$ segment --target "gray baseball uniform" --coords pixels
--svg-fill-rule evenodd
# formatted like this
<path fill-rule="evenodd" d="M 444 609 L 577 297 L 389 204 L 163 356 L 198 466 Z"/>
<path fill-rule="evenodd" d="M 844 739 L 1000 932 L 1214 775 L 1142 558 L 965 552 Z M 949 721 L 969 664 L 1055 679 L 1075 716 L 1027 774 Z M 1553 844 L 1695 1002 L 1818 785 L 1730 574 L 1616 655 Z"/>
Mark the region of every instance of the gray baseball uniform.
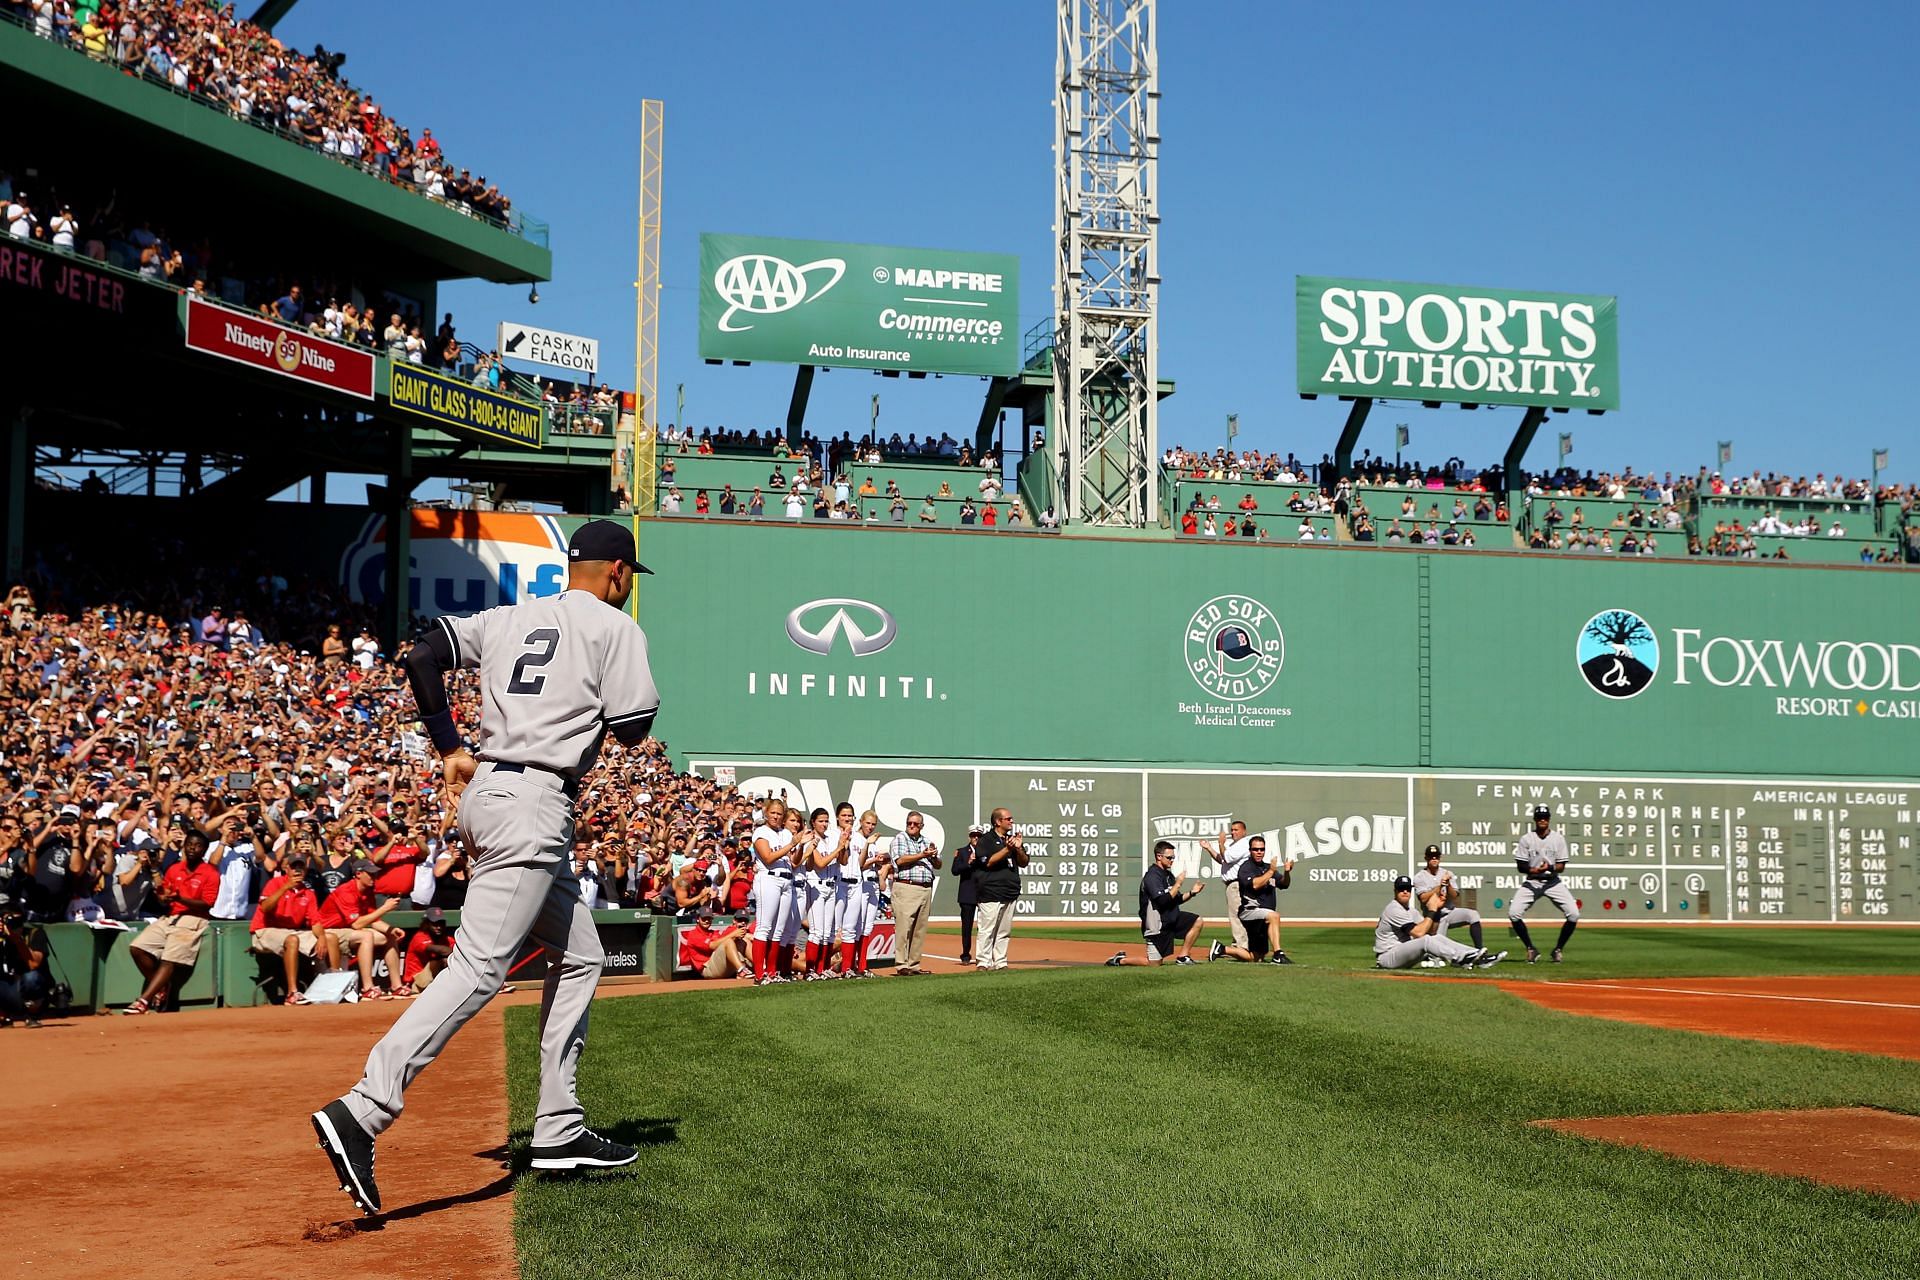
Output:
<path fill-rule="evenodd" d="M 1423 918 L 1422 912 L 1409 905 L 1403 905 L 1395 898 L 1389 900 L 1377 923 L 1374 945 L 1377 967 L 1391 969 L 1410 967 L 1424 957 L 1433 955 L 1454 964 L 1474 953 L 1474 949 L 1446 938 L 1436 931 L 1417 938 L 1411 937 L 1411 931 Z"/>
<path fill-rule="evenodd" d="M 1511 922 L 1519 922 L 1538 898 L 1545 897 L 1557 908 L 1569 923 L 1578 922 L 1580 913 L 1572 893 L 1565 887 L 1555 867 L 1569 860 L 1569 851 L 1563 834 L 1557 830 L 1550 831 L 1544 838 L 1529 829 L 1515 843 L 1514 858 L 1522 879 L 1510 902 L 1508 915 Z"/>
<path fill-rule="evenodd" d="M 1444 866 L 1438 874 L 1430 872 L 1423 866 L 1412 875 L 1416 900 L 1423 900 L 1437 888 L 1443 880 L 1454 880 L 1454 891 L 1458 891 L 1457 879 Z M 1483 921 L 1481 915 L 1471 908 L 1448 906 L 1439 918 L 1436 929 L 1443 937 L 1452 926 L 1469 926 Z"/>
<path fill-rule="evenodd" d="M 455 665 L 479 669 L 483 699 L 478 772 L 460 799 L 459 827 L 473 855 L 468 892 L 446 968 L 371 1051 L 363 1078 L 344 1101 L 368 1134 L 379 1135 L 401 1114 L 403 1090 L 502 985 L 519 947 L 531 935 L 549 954 L 540 1025 L 541 1081 L 532 1141 L 539 1147 L 565 1145 L 584 1129 L 575 1084 L 593 994 L 603 965 L 602 947 L 572 871 L 574 796 L 610 728 L 632 742 L 650 726 L 658 704 L 643 633 L 624 613 L 582 590 L 439 621 Z"/>

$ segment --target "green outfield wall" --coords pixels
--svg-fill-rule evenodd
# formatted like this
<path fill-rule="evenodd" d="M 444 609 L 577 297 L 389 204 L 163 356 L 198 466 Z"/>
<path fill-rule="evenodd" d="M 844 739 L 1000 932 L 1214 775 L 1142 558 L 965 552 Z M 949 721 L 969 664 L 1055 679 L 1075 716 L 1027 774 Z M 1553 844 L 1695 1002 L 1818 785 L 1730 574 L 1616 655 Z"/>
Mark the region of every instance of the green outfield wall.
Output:
<path fill-rule="evenodd" d="M 799 524 L 643 519 L 640 610 L 663 703 L 657 729 L 683 765 L 754 790 L 876 811 L 890 833 L 916 808 L 945 847 L 1003 803 L 1034 839 L 1023 915 L 1132 919 L 1144 857 L 1156 838 L 1174 840 L 1183 868 L 1210 879 L 1201 847 L 1238 816 L 1298 863 L 1286 907 L 1291 918 L 1371 918 L 1426 843 L 1440 843 L 1481 912 L 1499 919 L 1515 886 L 1509 849 L 1535 803 L 1550 803 L 1575 852 L 1569 876 L 1588 919 L 1909 922 L 1919 921 L 1920 578 L 1900 570 L 1284 544 L 1228 547 L 1171 539 L 1047 538 Z M 423 611 L 463 611 L 559 589 L 572 517 L 416 512 L 413 589 Z M 375 521 L 340 560 L 344 582 L 377 589 L 383 552 Z"/>
<path fill-rule="evenodd" d="M 1913 751 L 1920 731 L 1920 580 L 1900 572 L 1293 546 L 1236 549 L 1134 540 L 1025 540 L 643 521 L 643 616 L 664 704 L 658 728 L 691 767 L 751 788 L 875 809 L 891 831 L 916 807 L 951 849 L 971 822 L 1004 803 L 1033 835 L 1036 858 L 1022 912 L 1038 917 L 1131 918 L 1145 853 L 1159 837 L 1175 841 L 1183 867 L 1209 879 L 1201 846 L 1237 815 L 1298 861 L 1287 909 L 1293 918 L 1371 918 L 1425 843 L 1440 842 L 1489 919 L 1501 918 L 1515 882 L 1509 849 L 1536 801 L 1552 804 L 1576 851 L 1569 876 L 1588 919 L 1888 922 L 1920 920 L 1920 788 Z"/>

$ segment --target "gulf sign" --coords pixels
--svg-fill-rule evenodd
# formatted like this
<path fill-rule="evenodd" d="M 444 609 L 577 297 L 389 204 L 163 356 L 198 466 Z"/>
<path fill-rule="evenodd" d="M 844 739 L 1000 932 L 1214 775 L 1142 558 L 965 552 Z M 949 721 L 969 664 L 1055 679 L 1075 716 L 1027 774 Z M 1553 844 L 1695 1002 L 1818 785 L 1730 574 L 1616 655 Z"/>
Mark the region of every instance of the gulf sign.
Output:
<path fill-rule="evenodd" d="M 427 510 L 411 512 L 409 571 L 409 608 L 424 617 L 467 613 L 562 592 L 566 581 L 566 532 L 553 517 L 523 513 Z M 384 602 L 387 553 L 386 519 L 375 515 L 341 557 L 340 581 L 355 602 L 378 605 Z"/>
<path fill-rule="evenodd" d="M 256 369 L 369 400 L 374 398 L 375 358 L 371 353 L 295 330 L 258 317 L 233 311 L 189 297 L 187 303 L 185 344 L 191 350 L 244 364 Z"/>
<path fill-rule="evenodd" d="M 1616 297 L 1301 276 L 1296 278 L 1297 380 L 1300 393 L 1424 401 L 1611 410 L 1620 408 Z"/>

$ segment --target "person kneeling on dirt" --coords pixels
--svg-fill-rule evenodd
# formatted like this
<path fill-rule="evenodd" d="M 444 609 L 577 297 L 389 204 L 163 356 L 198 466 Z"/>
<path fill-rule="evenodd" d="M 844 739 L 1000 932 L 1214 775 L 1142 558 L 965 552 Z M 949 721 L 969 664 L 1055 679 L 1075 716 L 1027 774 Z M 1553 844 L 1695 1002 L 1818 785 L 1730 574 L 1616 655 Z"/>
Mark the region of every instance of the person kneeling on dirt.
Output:
<path fill-rule="evenodd" d="M 443 970 L 454 948 L 454 938 L 444 914 L 438 907 L 430 907 L 423 914 L 422 925 L 410 938 L 405 951 L 402 974 L 402 989 L 417 994 L 422 993 Z"/>

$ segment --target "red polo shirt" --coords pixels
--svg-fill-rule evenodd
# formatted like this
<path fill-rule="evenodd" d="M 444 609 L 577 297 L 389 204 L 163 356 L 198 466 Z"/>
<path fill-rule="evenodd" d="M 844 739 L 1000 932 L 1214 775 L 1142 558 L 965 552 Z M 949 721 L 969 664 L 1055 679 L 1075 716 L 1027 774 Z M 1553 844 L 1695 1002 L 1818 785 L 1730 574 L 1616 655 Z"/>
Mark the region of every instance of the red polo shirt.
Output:
<path fill-rule="evenodd" d="M 355 919 L 369 911 L 371 904 L 367 895 L 361 888 L 357 879 L 349 879 L 334 890 L 320 907 L 316 923 L 325 928 L 351 929 Z"/>
<path fill-rule="evenodd" d="M 260 904 L 253 915 L 250 928 L 253 932 L 264 928 L 305 929 L 313 923 L 319 911 L 317 897 L 311 889 L 304 886 L 283 893 L 270 912 L 265 903 L 287 880 L 286 875 L 279 875 L 270 880 L 264 888 Z"/>
<path fill-rule="evenodd" d="M 176 896 L 170 904 L 169 915 L 176 916 L 189 914 L 187 903 L 191 901 L 202 903 L 210 909 L 216 900 L 220 884 L 219 872 L 209 863 L 203 861 L 197 869 L 189 872 L 184 859 L 170 866 L 163 877 L 164 886 Z"/>
<path fill-rule="evenodd" d="M 410 895 L 414 887 L 416 868 L 424 859 L 424 852 L 420 845 L 409 839 L 397 842 L 389 849 L 386 860 L 373 888 L 377 896 Z"/>
<path fill-rule="evenodd" d="M 698 971 L 704 968 L 724 935 L 736 926 L 729 925 L 718 929 L 707 929 L 696 924 L 681 936 L 680 963 Z"/>
<path fill-rule="evenodd" d="M 410 982 L 431 960 L 426 948 L 433 945 L 453 945 L 455 933 L 451 929 L 436 940 L 424 926 L 414 932 L 407 945 L 403 960 L 402 982 Z"/>

